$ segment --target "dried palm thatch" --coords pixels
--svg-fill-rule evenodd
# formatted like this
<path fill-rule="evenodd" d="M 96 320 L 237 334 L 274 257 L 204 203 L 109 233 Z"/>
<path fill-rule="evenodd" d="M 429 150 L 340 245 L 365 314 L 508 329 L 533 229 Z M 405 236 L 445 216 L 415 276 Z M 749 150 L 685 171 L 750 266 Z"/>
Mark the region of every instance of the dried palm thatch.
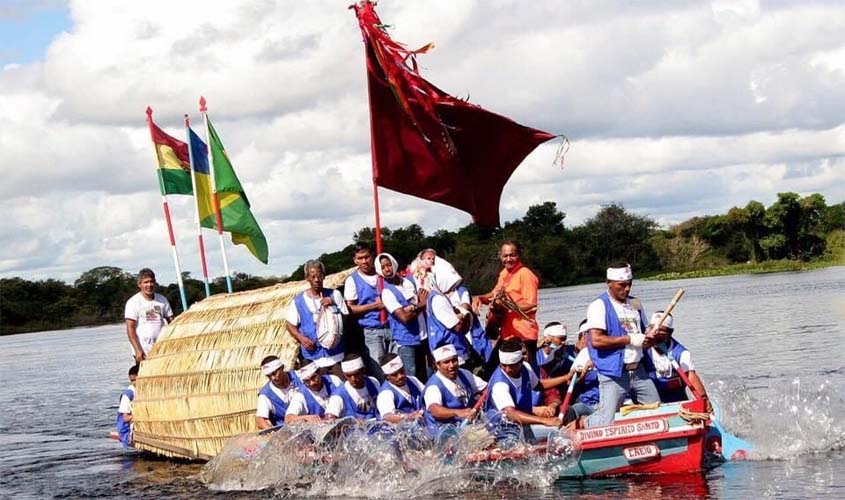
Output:
<path fill-rule="evenodd" d="M 307 289 L 309 283 L 300 281 L 250 291 L 212 296 L 195 304 L 165 328 L 141 367 L 136 384 L 136 397 L 133 402 L 134 430 L 134 447 L 170 457 L 207 460 L 216 455 L 230 436 L 257 430 L 255 423 L 255 410 L 257 391 L 267 380 L 259 371 L 259 362 L 268 355 L 277 355 L 290 368 L 297 355 L 298 345 L 286 330 L 285 312 L 295 295 Z M 327 276 L 324 286 L 333 288 L 340 285 L 351 270 Z"/>

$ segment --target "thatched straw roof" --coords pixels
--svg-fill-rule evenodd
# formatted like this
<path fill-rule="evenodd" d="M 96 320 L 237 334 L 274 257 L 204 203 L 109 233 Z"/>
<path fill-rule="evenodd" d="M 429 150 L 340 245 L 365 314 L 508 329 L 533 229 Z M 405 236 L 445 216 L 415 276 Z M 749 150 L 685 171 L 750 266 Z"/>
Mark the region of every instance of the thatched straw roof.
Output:
<path fill-rule="evenodd" d="M 136 448 L 167 456 L 207 460 L 216 455 L 230 436 L 256 431 L 255 414 L 257 391 L 267 380 L 259 371 L 259 362 L 268 355 L 278 355 L 289 367 L 296 357 L 298 346 L 286 330 L 284 317 L 290 302 L 296 294 L 309 288 L 307 282 L 300 281 L 244 292 L 216 295 L 194 304 L 164 330 L 141 367 L 136 384 L 136 397 L 133 403 L 134 429 L 134 444 Z M 327 276 L 324 286 L 334 288 L 341 285 L 350 271 Z"/>

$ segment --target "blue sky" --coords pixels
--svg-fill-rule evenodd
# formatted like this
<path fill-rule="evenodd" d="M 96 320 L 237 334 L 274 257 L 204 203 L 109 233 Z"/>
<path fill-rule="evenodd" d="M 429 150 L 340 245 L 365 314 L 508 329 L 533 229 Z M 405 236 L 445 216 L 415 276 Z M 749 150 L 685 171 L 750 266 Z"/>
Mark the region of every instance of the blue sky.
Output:
<path fill-rule="evenodd" d="M 55 37 L 59 34 L 70 29 L 72 25 L 67 7 L 59 3 L 14 1 L 2 0 L 0 4 L 0 67 L 11 63 L 24 64 L 39 60 L 43 60 L 45 51 Z"/>

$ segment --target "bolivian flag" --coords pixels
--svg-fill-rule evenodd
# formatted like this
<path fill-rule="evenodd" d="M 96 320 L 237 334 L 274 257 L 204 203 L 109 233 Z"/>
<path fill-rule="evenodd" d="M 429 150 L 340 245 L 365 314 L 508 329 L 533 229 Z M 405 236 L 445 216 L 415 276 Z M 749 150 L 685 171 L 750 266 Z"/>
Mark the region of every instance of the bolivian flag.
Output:
<path fill-rule="evenodd" d="M 163 194 L 178 194 L 189 195 L 193 194 L 190 172 L 190 162 L 187 144 L 174 138 L 163 131 L 150 119 L 149 123 L 152 139 L 157 157 L 160 176 L 161 189 Z"/>
<path fill-rule="evenodd" d="M 215 185 L 219 199 L 223 230 L 231 233 L 232 243 L 245 245 L 254 256 L 266 265 L 268 261 L 268 249 L 266 239 L 250 209 L 250 205 L 219 138 L 210 121 L 208 121 L 208 131 L 211 148 Z M 197 188 L 196 196 L 202 227 L 216 229 L 216 224 L 210 171 L 208 163 L 207 147 L 191 129 L 190 138 Z"/>

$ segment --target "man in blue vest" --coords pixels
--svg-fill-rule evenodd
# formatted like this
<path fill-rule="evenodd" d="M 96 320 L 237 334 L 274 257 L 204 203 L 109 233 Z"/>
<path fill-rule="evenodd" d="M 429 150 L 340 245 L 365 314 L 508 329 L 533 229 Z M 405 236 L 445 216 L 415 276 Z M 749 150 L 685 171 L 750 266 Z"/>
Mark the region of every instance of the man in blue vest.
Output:
<path fill-rule="evenodd" d="M 131 447 L 132 439 L 132 429 L 131 425 L 133 420 L 132 405 L 135 395 L 135 389 L 134 384 L 137 378 L 139 369 L 139 365 L 135 364 L 128 370 L 128 377 L 131 384 L 121 394 L 116 421 L 117 434 L 120 441 L 127 450 Z"/>
<path fill-rule="evenodd" d="M 326 417 L 326 410 L 330 396 L 337 391 L 342 382 L 336 375 L 320 375 L 317 363 L 311 362 L 300 368 L 297 374 L 301 383 L 292 396 L 286 412 L 286 417 L 311 415 L 316 416 L 318 421 L 330 419 Z"/>
<path fill-rule="evenodd" d="M 347 380 L 330 396 L 326 411 L 326 419 L 333 419 L 347 417 L 353 417 L 360 420 L 374 420 L 378 417 L 376 405 L 379 383 L 374 377 L 367 377 L 364 362 L 360 356 L 353 354 L 347 354 L 340 366 Z"/>
<path fill-rule="evenodd" d="M 459 367 L 458 352 L 452 344 L 446 344 L 432 351 L 437 371 L 430 377 L 425 387 L 424 400 L 426 407 L 424 415 L 425 422 L 431 434 L 435 435 L 440 426 L 447 424 L 457 424 L 464 420 L 473 420 L 478 412 L 473 408 L 480 394 L 487 386 L 486 382 L 470 372 Z"/>
<path fill-rule="evenodd" d="M 381 386 L 377 399 L 377 408 L 381 419 L 391 423 L 413 422 L 421 419 L 425 407 L 423 397 L 424 386 L 416 377 L 407 375 L 402 358 L 393 353 L 386 353 L 380 361 L 386 379 Z"/>
<path fill-rule="evenodd" d="M 345 303 L 339 291 L 324 287 L 325 271 L 324 265 L 319 260 L 308 260 L 304 266 L 305 279 L 309 284 L 309 289 L 297 294 L 291 302 L 285 315 L 287 331 L 300 346 L 301 357 L 308 361 L 315 361 L 327 358 L 325 365 L 332 366 L 344 358 L 344 344 L 342 336 L 342 315 L 348 314 Z"/>
<path fill-rule="evenodd" d="M 551 378 L 539 379 L 530 365 L 523 360 L 523 344 L 521 340 L 513 338 L 505 341 L 501 344 L 499 352 L 499 366 L 494 372 L 490 379 L 486 403 L 487 421 L 498 422 L 503 416 L 507 423 L 522 425 L 525 438 L 530 442 L 543 441 L 563 424 L 575 418 L 573 414 L 561 418 L 536 412 L 532 402 L 532 390 L 540 390 L 559 386 L 569 382 L 571 373 Z"/>
<path fill-rule="evenodd" d="M 278 357 L 270 355 L 264 358 L 261 364 L 261 372 L 268 378 L 268 382 L 259 390 L 256 413 L 256 424 L 259 430 L 270 428 L 297 421 L 318 422 L 319 418 L 309 415 L 302 416 L 286 414 L 295 390 L 293 374 L 286 371 L 283 363 Z"/>
<path fill-rule="evenodd" d="M 424 377 L 426 370 L 424 352 L 421 346 L 423 338 L 427 336 L 427 328 L 425 318 L 425 313 L 428 291 L 424 289 L 418 289 L 413 279 L 400 276 L 397 272 L 398 264 L 395 258 L 389 253 L 382 253 L 376 259 L 377 273 L 384 278 L 384 287 L 381 293 L 381 299 L 388 313 L 388 319 L 392 338 L 397 352 L 402 361 L 405 370 L 417 377 Z"/>
<path fill-rule="evenodd" d="M 573 363 L 571 369 L 579 373 L 579 376 L 573 397 L 575 401 L 572 408 L 577 417 L 587 416 L 593 413 L 598 406 L 599 400 L 599 390 L 598 375 L 590 358 L 589 351 L 587 348 L 587 321 L 585 318 L 579 326 L 578 339 L 575 346 L 577 354 Z"/>
<path fill-rule="evenodd" d="M 351 315 L 355 317 L 363 332 L 367 358 L 367 367 L 372 375 L 381 381 L 384 377 L 377 360 L 387 352 L 391 351 L 392 338 L 386 315 L 380 294 L 379 283 L 379 277 L 375 270 L 374 259 L 374 254 L 370 246 L 360 241 L 353 247 L 353 261 L 358 268 L 345 280 L 344 291 L 344 298 Z"/>
<path fill-rule="evenodd" d="M 691 383 L 707 403 L 707 411 L 712 413 L 712 407 L 703 384 L 696 371 L 692 360 L 691 353 L 685 346 L 673 338 L 674 326 L 673 318 L 671 314 L 666 317 L 659 330 L 656 344 L 644 352 L 644 361 L 646 368 L 658 391 L 662 402 L 671 402 L 686 401 L 688 397 L 684 383 L 672 365 L 672 360 L 675 360 L 686 374 Z M 653 314 L 649 327 L 653 327 L 659 320 L 664 311 L 658 311 Z"/>
<path fill-rule="evenodd" d="M 613 422 L 616 411 L 620 408 L 626 397 L 631 397 L 636 403 L 645 404 L 659 402 L 659 395 L 642 362 L 643 349 L 651 347 L 656 337 L 646 329 L 647 317 L 639 300 L 630 295 L 633 277 L 631 267 L 626 262 L 610 265 L 606 272 L 607 291 L 589 305 L 587 313 L 588 343 L 589 355 L 598 372 L 600 399 L 598 409 L 585 421 L 588 427 L 609 425 Z"/>

